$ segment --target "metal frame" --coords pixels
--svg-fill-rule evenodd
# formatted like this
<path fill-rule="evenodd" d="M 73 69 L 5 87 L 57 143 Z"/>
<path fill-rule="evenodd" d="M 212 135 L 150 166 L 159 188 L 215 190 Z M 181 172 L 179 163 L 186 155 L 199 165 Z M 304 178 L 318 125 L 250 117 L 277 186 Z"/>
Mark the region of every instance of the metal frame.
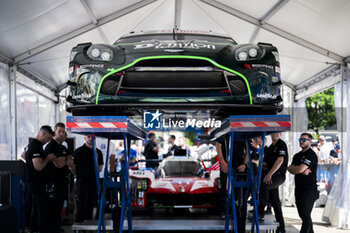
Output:
<path fill-rule="evenodd" d="M 180 28 L 181 18 L 181 12 L 182 4 L 182 0 L 175 0 L 175 6 L 174 23 L 174 29 L 178 29 Z"/>
<path fill-rule="evenodd" d="M 341 81 L 340 78 L 335 78 L 335 77 L 340 75 L 341 73 L 341 65 L 339 64 L 334 64 L 311 77 L 305 82 L 295 87 L 296 93 L 294 97 L 295 101 L 312 95 L 318 92 L 328 88 L 332 86 Z M 325 87 L 321 88 L 314 87 L 316 83 L 320 84 L 322 82 L 326 82 Z"/>
<path fill-rule="evenodd" d="M 244 139 L 248 144 L 249 139 L 260 136 L 264 139 L 268 134 L 290 130 L 290 115 L 273 115 L 271 116 L 233 116 L 229 117 L 222 127 L 211 132 L 211 138 L 214 140 L 221 136 L 225 136 L 226 146 L 226 151 L 230 152 L 226 163 L 231 164 L 233 153 L 233 149 L 234 137 L 237 136 Z M 263 156 L 263 150 L 260 151 L 259 167 L 257 181 L 255 181 L 252 165 L 251 155 L 248 148 L 249 164 L 249 169 L 247 173 L 247 181 L 237 181 L 236 172 L 232 170 L 232 166 L 228 166 L 229 168 L 227 182 L 227 192 L 225 220 L 225 233 L 228 233 L 230 229 L 230 212 L 231 212 L 234 224 L 234 229 L 235 233 L 238 233 L 238 228 L 237 221 L 235 189 L 238 188 L 248 189 L 252 195 L 254 209 L 253 218 L 251 229 L 251 232 L 255 232 L 255 226 L 256 228 L 256 232 L 260 233 L 257 209 L 259 200 L 259 190 L 261 177 Z M 279 126 L 266 126 L 265 122 L 274 122 L 279 124 Z M 247 209 L 246 202 L 242 203 L 246 205 L 241 208 Z M 237 123 L 244 125 L 238 127 Z M 264 140 L 263 141 L 262 148 L 264 148 Z M 273 125 L 272 123 L 267 125 Z"/>
<path fill-rule="evenodd" d="M 14 57 L 15 63 L 18 63 L 44 51 L 51 48 L 63 43 L 80 35 L 96 28 L 112 21 L 130 13 L 134 11 L 150 4 L 157 0 L 145 0 L 136 3 L 102 18 L 97 20 L 97 23 L 91 23 L 67 33 L 53 40 L 47 42 L 20 54 Z"/>
<path fill-rule="evenodd" d="M 297 44 L 301 46 L 309 49 L 317 53 L 333 59 L 337 61 L 342 63 L 345 58 L 327 49 L 321 47 L 311 42 L 305 40 L 292 34 L 272 25 L 265 23 L 261 24 L 260 20 L 245 13 L 214 0 L 199 0 L 209 5 L 227 13 L 259 27 L 279 36 L 284 38 Z"/>
<path fill-rule="evenodd" d="M 93 134 L 92 139 L 94 163 L 98 196 L 99 216 L 97 231 L 98 233 L 102 232 L 106 233 L 106 229 L 104 217 L 106 202 L 106 189 L 108 188 L 113 189 L 113 192 L 120 193 L 121 200 L 116 200 L 115 207 L 121 205 L 120 218 L 115 220 L 119 223 L 118 233 L 123 231 L 124 218 L 126 209 L 128 210 L 127 216 L 128 228 L 128 232 L 132 233 L 132 223 L 131 202 L 129 192 L 129 167 L 130 145 L 131 139 L 146 139 L 146 131 L 126 117 L 115 116 L 101 117 L 67 117 L 67 129 L 69 132 L 83 134 Z M 111 139 L 123 139 L 124 143 L 124 147 L 126 152 L 125 161 L 122 169 L 118 176 L 119 179 L 112 180 L 111 174 L 108 170 L 109 154 L 109 145 Z M 100 187 L 98 165 L 96 159 L 96 154 L 95 137 L 97 136 L 107 138 L 108 142 L 107 144 L 106 161 L 102 187 Z"/>
<path fill-rule="evenodd" d="M 260 25 L 266 24 L 266 22 L 284 6 L 289 0 L 281 0 L 273 6 L 265 15 L 261 17 L 260 21 Z M 253 43 L 255 40 L 257 36 L 260 31 L 261 27 L 258 26 L 251 37 L 250 42 L 251 43 Z"/>

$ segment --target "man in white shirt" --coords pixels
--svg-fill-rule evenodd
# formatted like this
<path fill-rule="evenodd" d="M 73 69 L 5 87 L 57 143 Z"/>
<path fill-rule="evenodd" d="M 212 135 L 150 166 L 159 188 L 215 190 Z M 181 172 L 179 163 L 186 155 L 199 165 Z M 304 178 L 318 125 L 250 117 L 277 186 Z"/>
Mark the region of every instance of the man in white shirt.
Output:
<path fill-rule="evenodd" d="M 331 143 L 327 142 L 326 143 L 326 139 L 324 135 L 320 135 L 318 140 L 319 140 L 320 145 L 320 149 L 319 158 L 320 159 L 319 163 L 324 163 L 324 164 L 329 162 L 330 153 L 333 148 Z"/>

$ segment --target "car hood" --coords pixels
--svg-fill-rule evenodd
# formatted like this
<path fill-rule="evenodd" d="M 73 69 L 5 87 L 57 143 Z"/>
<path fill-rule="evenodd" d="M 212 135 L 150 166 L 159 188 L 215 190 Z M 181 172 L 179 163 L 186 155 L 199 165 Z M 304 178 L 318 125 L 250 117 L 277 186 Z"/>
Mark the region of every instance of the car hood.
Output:
<path fill-rule="evenodd" d="M 160 178 L 156 180 L 149 191 L 149 192 L 158 193 L 197 193 L 202 191 L 200 190 L 205 190 L 205 192 L 207 192 L 211 190 L 211 192 L 215 192 L 218 190 L 216 190 L 214 182 L 213 182 L 208 179 L 197 177 L 170 177 L 168 178 Z"/>

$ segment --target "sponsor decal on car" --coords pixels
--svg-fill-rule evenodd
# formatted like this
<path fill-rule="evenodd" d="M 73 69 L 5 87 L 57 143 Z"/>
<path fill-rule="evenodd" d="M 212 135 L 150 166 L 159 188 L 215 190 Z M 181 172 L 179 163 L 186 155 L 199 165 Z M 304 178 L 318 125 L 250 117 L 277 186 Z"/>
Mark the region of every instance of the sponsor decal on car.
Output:
<path fill-rule="evenodd" d="M 278 97 L 275 95 L 273 95 L 269 93 L 264 93 L 262 94 L 257 94 L 257 97 L 263 99 L 275 99 Z"/>
<path fill-rule="evenodd" d="M 190 41 L 159 41 L 157 42 L 147 42 L 134 45 L 134 48 L 135 50 L 140 49 L 152 48 L 157 49 L 170 49 L 172 48 L 179 49 L 183 48 L 188 49 L 203 49 L 205 48 L 215 50 L 215 45 L 211 44 L 202 43 L 198 43 Z"/>
<path fill-rule="evenodd" d="M 272 53 L 274 56 L 276 61 L 279 62 L 280 61 L 279 57 L 279 53 L 274 51 L 272 51 Z"/>
<path fill-rule="evenodd" d="M 83 93 L 83 94 L 76 95 L 72 95 L 72 98 L 75 99 L 87 99 L 92 97 L 92 94 Z"/>
<path fill-rule="evenodd" d="M 85 69 L 91 69 L 89 70 L 94 69 L 104 69 L 105 65 L 103 64 L 84 64 L 80 66 Z"/>
<path fill-rule="evenodd" d="M 251 64 L 252 68 L 261 69 L 267 69 L 274 70 L 274 66 L 273 65 L 261 64 Z"/>
<path fill-rule="evenodd" d="M 69 68 L 69 75 L 72 75 L 74 71 L 74 67 L 72 66 L 70 67 Z"/>
<path fill-rule="evenodd" d="M 273 83 L 275 83 L 279 81 L 279 78 L 275 76 L 272 76 L 272 79 L 271 79 Z"/>
<path fill-rule="evenodd" d="M 280 67 L 276 66 L 275 68 L 275 72 L 278 73 L 280 73 Z"/>

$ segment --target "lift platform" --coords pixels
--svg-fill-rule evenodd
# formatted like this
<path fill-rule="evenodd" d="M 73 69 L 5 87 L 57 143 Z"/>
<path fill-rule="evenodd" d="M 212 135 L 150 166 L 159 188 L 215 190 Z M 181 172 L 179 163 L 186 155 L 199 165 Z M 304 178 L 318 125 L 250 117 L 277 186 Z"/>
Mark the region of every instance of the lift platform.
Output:
<path fill-rule="evenodd" d="M 130 140 L 141 140 L 146 138 L 146 131 L 136 123 L 126 117 L 120 116 L 84 117 L 74 117 L 68 116 L 66 124 L 69 132 L 88 135 L 92 135 L 92 140 L 97 187 L 99 212 L 99 218 L 97 228 L 93 229 L 94 230 L 106 232 L 105 216 L 106 198 L 106 190 L 109 189 L 113 190 L 117 193 L 114 200 L 115 201 L 114 206 L 118 207 L 121 206 L 119 220 L 116 225 L 119 227 L 118 231 L 123 232 L 124 219 L 125 213 L 127 208 L 127 218 L 128 232 L 132 233 L 132 223 L 131 204 L 129 192 L 129 169 L 130 147 Z M 108 171 L 109 153 L 109 143 L 111 139 L 116 139 L 123 140 L 126 154 L 124 163 L 120 173 L 117 176 L 112 178 L 112 174 Z M 96 150 L 95 141 L 96 136 L 108 139 L 103 182 L 102 189 L 100 186 L 99 175 L 96 157 Z M 115 233 L 118 229 L 114 229 Z"/>
<path fill-rule="evenodd" d="M 249 146 L 249 139 L 261 136 L 264 139 L 266 135 L 290 130 L 290 116 L 288 115 L 256 116 L 250 115 L 248 116 L 231 116 L 223 123 L 221 127 L 212 131 L 210 135 L 212 140 L 216 140 L 220 137 L 224 137 L 226 144 L 227 158 L 227 164 L 231 164 L 233 160 L 233 149 L 234 140 L 245 140 Z M 259 190 L 261 177 L 263 156 L 263 150 L 260 151 L 260 160 L 257 178 L 255 179 L 252 166 L 252 162 L 250 153 L 248 148 L 249 162 L 249 169 L 246 175 L 246 179 L 239 179 L 235 170 L 230 165 L 229 168 L 227 182 L 226 204 L 225 233 L 228 233 L 231 228 L 230 225 L 230 219 L 233 219 L 235 233 L 239 232 L 238 231 L 236 204 L 241 209 L 243 213 L 246 213 L 247 207 L 247 203 L 243 198 L 247 198 L 246 193 L 250 192 L 252 196 L 254 209 L 253 214 L 253 218 L 251 226 L 251 232 L 256 232 L 260 233 L 260 230 L 257 210 L 259 198 Z M 239 197 L 235 197 L 235 190 L 246 190 L 246 192 L 238 192 L 237 196 L 242 195 Z M 264 141 L 266 140 L 262 140 L 262 148 L 264 148 Z M 231 213 L 232 218 L 229 217 Z"/>

